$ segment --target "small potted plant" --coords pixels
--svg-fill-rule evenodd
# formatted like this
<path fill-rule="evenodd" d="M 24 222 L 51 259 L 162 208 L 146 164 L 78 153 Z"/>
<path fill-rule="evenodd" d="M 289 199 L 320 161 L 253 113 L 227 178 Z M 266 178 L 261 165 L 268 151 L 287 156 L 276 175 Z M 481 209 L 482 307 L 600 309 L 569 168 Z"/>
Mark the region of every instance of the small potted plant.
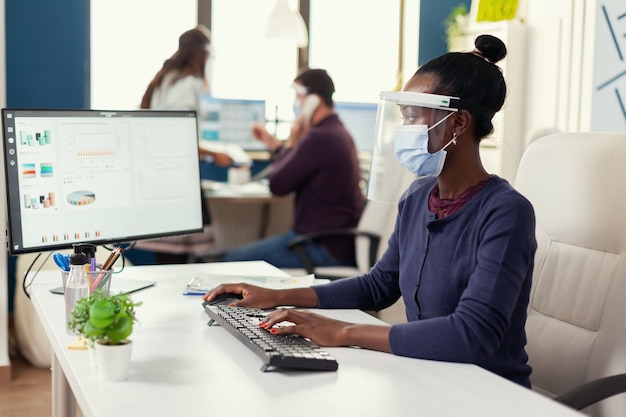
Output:
<path fill-rule="evenodd" d="M 88 297 L 83 298 L 77 301 L 71 312 L 71 319 L 68 327 L 86 340 L 90 348 L 95 348 L 98 366 L 102 377 L 107 380 L 120 380 L 127 379 L 132 347 L 132 342 L 128 339 L 133 330 L 133 326 L 136 321 L 135 308 L 141 305 L 141 302 L 134 302 L 128 294 L 106 294 L 101 289 L 97 289 Z"/>

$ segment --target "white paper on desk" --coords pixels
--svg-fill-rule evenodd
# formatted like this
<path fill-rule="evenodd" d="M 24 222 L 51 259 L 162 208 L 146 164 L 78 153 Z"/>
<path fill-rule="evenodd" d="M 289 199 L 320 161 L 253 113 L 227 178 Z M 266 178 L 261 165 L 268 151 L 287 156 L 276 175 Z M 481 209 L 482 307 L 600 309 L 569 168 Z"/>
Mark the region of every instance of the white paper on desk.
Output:
<path fill-rule="evenodd" d="M 185 294 L 198 293 L 205 293 L 220 284 L 235 283 L 246 283 L 273 289 L 283 289 L 305 287 L 309 287 L 315 283 L 315 278 L 314 274 L 296 277 L 290 276 L 275 276 L 261 275 L 257 276 L 235 275 L 196 273 L 187 285 Z"/>
<path fill-rule="evenodd" d="M 199 148 L 213 152 L 226 153 L 233 161 L 234 165 L 251 165 L 252 161 L 251 158 L 239 144 L 222 142 L 216 141 L 212 141 L 203 139 L 199 141 Z"/>

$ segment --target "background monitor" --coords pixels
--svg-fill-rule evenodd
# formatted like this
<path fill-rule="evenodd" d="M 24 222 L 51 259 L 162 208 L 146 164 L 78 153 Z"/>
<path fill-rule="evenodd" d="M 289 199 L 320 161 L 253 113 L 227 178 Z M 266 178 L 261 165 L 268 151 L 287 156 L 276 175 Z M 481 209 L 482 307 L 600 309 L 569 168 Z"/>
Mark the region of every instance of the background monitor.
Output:
<path fill-rule="evenodd" d="M 14 254 L 70 248 L 73 243 L 86 242 L 97 244 L 122 243 L 145 239 L 199 232 L 203 230 L 200 183 L 197 120 L 195 111 L 127 111 L 3 109 L 3 156 L 6 190 L 9 253 Z"/>
<path fill-rule="evenodd" d="M 375 129 L 377 113 L 377 103 L 335 102 L 334 105 L 335 110 L 339 117 L 353 137 L 357 150 L 371 152 L 373 148 L 375 140 Z"/>
<path fill-rule="evenodd" d="M 266 120 L 265 107 L 265 101 L 258 100 L 219 98 L 204 94 L 201 98 L 200 124 L 201 138 L 208 141 L 217 141 L 241 146 L 245 150 L 265 150 L 266 146 L 252 136 L 252 122 L 258 122 L 264 124 Z"/>

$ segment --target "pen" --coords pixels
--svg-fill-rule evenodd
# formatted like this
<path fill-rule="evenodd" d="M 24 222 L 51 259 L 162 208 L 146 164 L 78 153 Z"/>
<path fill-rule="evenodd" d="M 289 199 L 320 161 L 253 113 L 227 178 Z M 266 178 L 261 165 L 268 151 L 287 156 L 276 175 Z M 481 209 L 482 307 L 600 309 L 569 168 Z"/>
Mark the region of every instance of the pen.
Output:
<path fill-rule="evenodd" d="M 106 271 L 108 271 L 119 257 L 122 250 L 122 248 L 118 246 L 111 253 L 104 263 L 101 268 L 102 274 L 101 272 L 93 283 L 90 288 L 90 292 L 92 292 L 99 287 L 101 282 L 107 275 Z"/>
<path fill-rule="evenodd" d="M 107 273 L 97 286 L 97 288 L 100 288 L 105 286 L 107 282 L 111 279 L 111 274 L 113 273 Z"/>
<path fill-rule="evenodd" d="M 100 269 L 105 271 L 110 269 L 115 262 L 119 257 L 122 250 L 120 246 L 119 246 L 114 249 L 113 250 Z"/>
<path fill-rule="evenodd" d="M 91 271 L 90 266 L 89 264 L 85 264 L 84 267 L 85 274 L 89 283 L 90 287 L 93 283 L 92 278 L 90 272 Z"/>

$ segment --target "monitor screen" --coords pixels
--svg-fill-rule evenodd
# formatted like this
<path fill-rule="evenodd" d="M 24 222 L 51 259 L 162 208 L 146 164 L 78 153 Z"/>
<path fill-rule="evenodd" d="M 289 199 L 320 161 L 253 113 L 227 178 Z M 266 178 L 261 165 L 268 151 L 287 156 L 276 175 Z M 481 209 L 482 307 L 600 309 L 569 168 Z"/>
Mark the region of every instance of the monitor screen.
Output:
<path fill-rule="evenodd" d="M 265 107 L 265 101 L 261 100 L 231 99 L 214 97 L 209 95 L 202 95 L 201 100 L 201 116 L 199 121 L 202 140 L 217 141 L 241 146 L 245 150 L 265 150 L 265 145 L 257 140 L 252 135 L 252 122 L 258 122 L 264 124 L 266 120 Z"/>
<path fill-rule="evenodd" d="M 377 103 L 340 102 L 334 102 L 335 111 L 347 129 L 351 134 L 355 143 L 357 150 L 362 151 L 372 151 L 375 140 L 375 132 L 377 112 Z"/>
<path fill-rule="evenodd" d="M 144 239 L 200 232 L 203 226 L 202 221 L 197 120 L 195 111 L 129 111 L 2 109 L 3 156 L 6 191 L 9 252 L 14 254 L 70 248 L 73 243 L 118 244 Z"/>

